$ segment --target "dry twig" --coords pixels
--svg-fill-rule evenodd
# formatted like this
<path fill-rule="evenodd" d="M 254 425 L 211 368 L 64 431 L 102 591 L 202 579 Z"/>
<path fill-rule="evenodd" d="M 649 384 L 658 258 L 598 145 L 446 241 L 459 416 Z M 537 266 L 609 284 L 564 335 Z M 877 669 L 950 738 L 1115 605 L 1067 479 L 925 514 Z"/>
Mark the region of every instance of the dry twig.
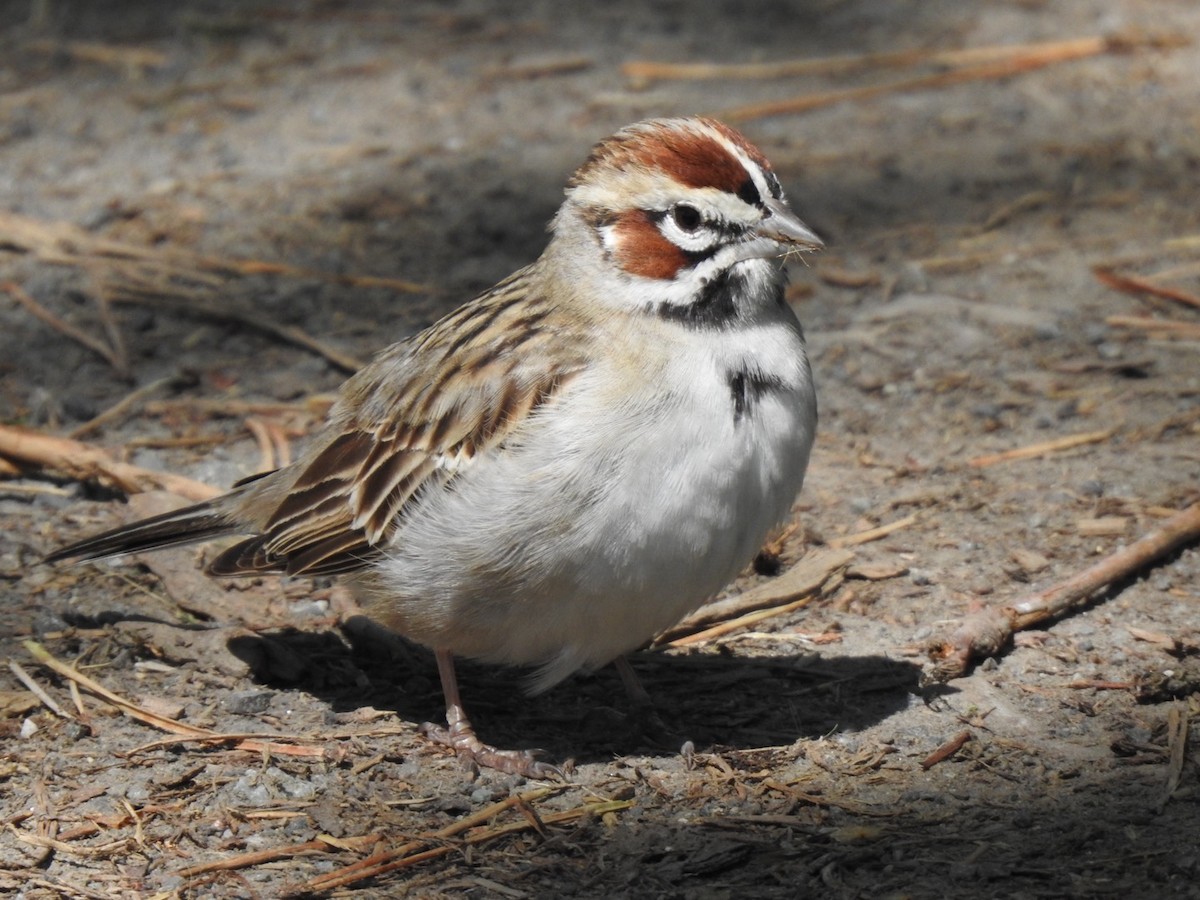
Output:
<path fill-rule="evenodd" d="M 849 550 L 830 550 L 810 553 L 777 578 L 730 598 L 706 605 L 654 640 L 656 645 L 690 643 L 715 636 L 772 615 L 776 615 L 807 603 L 819 593 L 827 593 L 835 584 L 840 584 L 841 574 L 855 556 Z M 761 610 L 767 610 L 767 614 L 738 619 Z M 714 631 L 709 627 L 715 625 L 719 630 Z"/>
<path fill-rule="evenodd" d="M 362 361 L 328 346 L 294 326 L 283 325 L 262 314 L 233 308 L 212 298 L 229 277 L 264 274 L 318 280 L 356 287 L 383 287 L 402 292 L 423 293 L 427 290 L 423 285 L 401 279 L 350 275 L 336 275 L 281 263 L 202 256 L 175 247 L 148 248 L 96 236 L 70 223 L 48 222 L 0 211 L 0 249 L 34 255 L 44 263 L 82 268 L 98 279 L 97 298 L 100 315 L 110 340 L 111 347 L 57 319 L 50 321 L 53 314 L 22 301 L 35 315 L 108 359 L 121 372 L 124 364 L 118 328 L 107 314 L 108 303 L 140 303 L 158 308 L 169 308 L 239 323 L 315 353 L 345 371 L 356 371 Z"/>
<path fill-rule="evenodd" d="M 119 401 L 71 431 L 68 437 L 78 439 L 102 427 L 125 417 L 140 401 L 163 388 L 190 383 L 193 379 L 177 374 L 152 381 L 130 392 Z"/>
<path fill-rule="evenodd" d="M 921 761 L 921 767 L 926 770 L 949 758 L 959 751 L 972 737 L 970 730 L 964 730 L 940 746 Z"/>
<path fill-rule="evenodd" d="M 819 75 L 840 75 L 873 69 L 914 67 L 920 65 L 941 68 L 953 68 L 1005 61 L 1035 53 L 1051 53 L 1068 54 L 1089 51 L 1087 55 L 1103 51 L 1102 46 L 1110 39 L 1093 37 L 1066 41 L 1057 41 L 1015 45 L 994 45 L 953 50 L 918 49 L 864 54 L 850 54 L 799 60 L 744 64 L 689 63 L 679 64 L 644 61 L 634 61 L 624 64 L 621 71 L 626 77 L 643 82 L 654 80 L 761 80 Z"/>
<path fill-rule="evenodd" d="M 166 65 L 168 60 L 166 54 L 151 48 L 80 41 L 62 42 L 47 40 L 35 40 L 28 44 L 29 49 L 48 54 L 64 54 L 74 59 L 87 62 L 92 62 L 124 69 L 140 74 L 143 70 L 160 68 Z"/>
<path fill-rule="evenodd" d="M 974 457 L 966 461 L 968 465 L 977 468 L 981 468 L 1008 461 L 1036 458 L 1056 452 L 1090 444 L 1103 442 L 1115 434 L 1118 428 L 1114 427 L 1107 430 L 1070 435 L 996 453 Z"/>
<path fill-rule="evenodd" d="M 488 827 L 466 835 L 465 844 L 478 844 L 510 833 L 535 829 L 536 825 L 557 824 L 588 816 L 600 815 L 628 808 L 634 804 L 631 800 L 600 801 L 558 813 L 542 814 L 531 819 L 526 813 L 534 802 L 566 787 L 558 786 L 539 789 L 508 797 L 427 836 L 378 850 L 370 856 L 343 868 L 317 877 L 289 892 L 288 896 L 342 887 L 454 852 L 458 845 L 447 843 L 450 839 L 483 825 L 507 810 L 515 809 L 523 814 L 517 822 Z"/>
<path fill-rule="evenodd" d="M 922 678 L 923 685 L 943 683 L 965 674 L 972 660 L 996 655 L 1005 647 L 1015 632 L 1061 616 L 1073 608 L 1087 604 L 1095 593 L 1137 572 L 1177 549 L 1200 539 L 1200 503 L 1194 503 L 1130 545 L 1120 549 L 1074 576 L 1047 589 L 1002 606 L 980 606 L 966 616 L 951 635 L 931 641 L 927 646 L 930 662 Z"/>
<path fill-rule="evenodd" d="M 19 285 L 13 282 L 0 283 L 0 289 L 7 293 L 30 312 L 33 316 L 54 330 L 60 333 L 103 358 L 122 377 L 127 377 L 129 373 L 128 361 L 124 354 L 62 319 L 39 303 Z"/>
<path fill-rule="evenodd" d="M 330 755 L 323 747 L 299 747 L 292 745 L 305 743 L 308 739 L 290 735 L 224 734 L 186 724 L 154 712 L 125 699 L 52 655 L 36 641 L 28 640 L 22 644 L 35 660 L 116 707 L 126 715 L 167 732 L 180 736 L 186 741 L 234 743 L 235 749 L 256 753 L 326 757 Z M 281 739 L 286 739 L 293 744 L 276 743 Z"/>
<path fill-rule="evenodd" d="M 60 718 L 72 718 L 70 714 L 65 711 L 26 671 L 17 661 L 9 659 L 8 664 L 10 671 L 25 685 L 27 689 L 35 695 L 47 709 Z"/>
<path fill-rule="evenodd" d="M 1189 716 L 1186 707 L 1175 703 L 1170 709 L 1168 715 L 1168 741 L 1169 759 L 1168 776 L 1163 795 L 1157 811 L 1161 814 L 1166 805 L 1179 787 L 1186 758 L 1189 728 Z"/>
<path fill-rule="evenodd" d="M 908 527 L 917 521 L 917 514 L 913 513 L 899 520 L 860 532 L 831 539 L 828 543 L 831 548 L 843 548 L 870 542 L 881 539 L 895 532 Z"/>
<path fill-rule="evenodd" d="M 1009 53 L 973 61 L 941 72 L 883 83 L 809 94 L 789 99 L 738 107 L 724 111 L 719 117 L 733 121 L 742 121 L 778 115 L 801 113 L 847 101 L 863 100 L 893 93 L 942 88 L 974 81 L 1000 79 L 1025 73 L 1056 64 L 1116 52 L 1125 52 L 1146 46 L 1161 48 L 1179 45 L 1179 40 L 1165 37 L 1142 38 L 1118 35 L 1089 37 L 1041 44 L 1021 45 L 1011 48 Z"/>
<path fill-rule="evenodd" d="M 131 494 L 160 489 L 197 501 L 210 499 L 222 493 L 220 489 L 177 474 L 153 471 L 113 459 L 106 451 L 94 446 L 16 426 L 0 425 L 0 456 L 25 465 L 32 465 L 58 472 L 80 481 L 94 480 Z"/>
<path fill-rule="evenodd" d="M 1092 271 L 1098 280 L 1107 286 L 1123 292 L 1135 295 L 1145 294 L 1178 302 L 1200 310 L 1200 296 L 1175 288 L 1163 285 L 1150 279 L 1129 275 L 1121 275 L 1105 267 L 1095 267 Z"/>
<path fill-rule="evenodd" d="M 1186 340 L 1200 340 L 1200 323 L 1177 320 L 1163 319 L 1144 316 L 1134 316 L 1114 315 L 1105 318 L 1106 324 L 1116 327 L 1133 328 L 1145 331 L 1152 337 L 1169 338 L 1176 338 Z"/>

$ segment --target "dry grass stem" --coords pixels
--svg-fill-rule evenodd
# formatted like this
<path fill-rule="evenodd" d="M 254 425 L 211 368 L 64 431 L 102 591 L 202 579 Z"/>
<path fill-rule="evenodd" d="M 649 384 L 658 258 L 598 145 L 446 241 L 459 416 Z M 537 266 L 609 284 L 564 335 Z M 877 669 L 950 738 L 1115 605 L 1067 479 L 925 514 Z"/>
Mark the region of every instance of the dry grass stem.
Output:
<path fill-rule="evenodd" d="M 719 113 L 719 118 L 739 122 L 779 115 L 802 113 L 843 102 L 864 100 L 895 93 L 939 89 L 974 81 L 1002 79 L 1061 63 L 1092 57 L 1111 52 L 1125 52 L 1144 47 L 1162 48 L 1180 45 L 1180 39 L 1159 37 L 1153 38 L 1095 36 L 1042 44 L 1020 45 L 1012 48 L 1010 53 L 974 61 L 940 72 L 882 83 L 808 94 L 784 100 L 753 104 L 732 108 Z"/>
<path fill-rule="evenodd" d="M 344 371 L 352 372 L 361 367 L 361 360 L 330 347 L 295 326 L 284 325 L 256 312 L 234 309 L 212 298 L 230 276 L 273 275 L 326 281 L 354 287 L 381 287 L 408 293 L 427 293 L 425 286 L 401 279 L 331 274 L 275 262 L 207 257 L 176 248 L 149 248 L 98 237 L 70 223 L 48 222 L 0 211 L 0 248 L 30 254 L 48 264 L 73 266 L 86 270 L 97 282 L 96 295 L 99 313 L 111 343 L 104 343 L 57 318 L 11 284 L 3 287 L 37 317 L 105 358 L 120 374 L 128 373 L 118 328 L 106 308 L 110 303 L 138 303 L 236 322 L 317 354 Z"/>
<path fill-rule="evenodd" d="M 1011 61 L 1032 55 L 1055 56 L 1065 59 L 1073 59 L 1106 52 L 1115 39 L 1100 37 L 1088 37 L 1072 40 L 1010 45 L 995 45 L 953 50 L 918 49 L 866 54 L 849 54 L 798 60 L 749 64 L 673 63 L 634 61 L 624 64 L 620 70 L 626 77 L 644 83 L 656 80 L 763 80 L 820 75 L 841 75 L 877 69 L 924 66 L 950 69 Z M 1168 45 L 1178 45 L 1177 41 L 1164 39 Z"/>
<path fill-rule="evenodd" d="M 1200 340 L 1200 323 L 1153 318 L 1144 316 L 1131 316 L 1117 315 L 1104 318 L 1107 324 L 1114 327 L 1138 329 L 1147 332 L 1150 337 L 1181 339 L 1186 340 Z"/>
<path fill-rule="evenodd" d="M 55 715 L 61 718 L 73 718 L 70 714 L 65 711 L 26 671 L 17 661 L 9 659 L 8 666 L 11 672 L 25 685 L 27 689 L 35 695 L 41 703 Z"/>
<path fill-rule="evenodd" d="M 126 70 L 139 76 L 144 70 L 160 68 L 168 63 L 168 56 L 160 51 L 142 47 L 78 41 L 63 42 L 48 40 L 33 40 L 26 45 L 29 49 L 46 54 L 57 55 L 62 54 L 79 61 L 96 63 Z"/>
<path fill-rule="evenodd" d="M 430 845 L 444 842 L 485 823 L 509 809 L 522 809 L 552 793 L 565 789 L 565 785 L 538 789 L 505 798 L 427 836 L 379 850 L 370 856 L 340 869 L 314 878 L 300 888 L 297 892 L 327 891 L 352 884 L 453 852 L 457 847 L 451 843 L 430 847 Z M 516 825 L 488 828 L 467 838 L 468 843 L 480 843 L 511 832 L 532 829 L 530 822 L 524 815 Z M 590 814 L 591 810 L 584 806 L 578 815 Z M 622 809 L 632 804 L 626 801 L 614 801 L 623 804 Z M 552 817 L 546 817 L 544 821 L 553 821 Z"/>
<path fill-rule="evenodd" d="M 1039 457 L 1085 445 L 1106 441 L 1118 431 L 1118 426 L 1106 430 L 1070 435 L 996 453 L 977 456 L 968 460 L 967 464 L 972 467 L 981 468 L 1005 462 Z"/>
<path fill-rule="evenodd" d="M 1189 717 L 1187 707 L 1177 703 L 1172 705 L 1168 712 L 1168 745 L 1169 759 L 1167 779 L 1162 798 L 1158 805 L 1158 813 L 1161 815 L 1164 808 L 1180 785 L 1187 754 L 1189 727 Z"/>
<path fill-rule="evenodd" d="M 1122 275 L 1103 267 L 1097 267 L 1092 270 L 1096 278 L 1102 283 L 1116 290 L 1135 295 L 1145 294 L 1178 302 L 1196 309 L 1200 309 L 1200 296 L 1180 289 L 1167 286 L 1150 279 L 1131 275 Z"/>
<path fill-rule="evenodd" d="M 141 305 L 157 309 L 169 309 L 180 313 L 237 323 L 320 356 L 345 373 L 352 373 L 362 367 L 363 361 L 356 357 L 331 347 L 295 326 L 282 324 L 262 314 L 237 308 L 214 300 L 205 292 L 179 287 L 146 288 L 128 285 L 113 290 L 112 301 L 117 303 Z"/>
<path fill-rule="evenodd" d="M 145 398 L 163 389 L 185 383 L 190 380 L 180 375 L 173 375 L 150 382 L 130 392 L 119 401 L 86 422 L 73 429 L 68 436 L 73 439 L 79 439 L 105 426 L 121 420 L 135 408 Z"/>
<path fill-rule="evenodd" d="M 859 545 L 865 543 L 876 541 L 912 525 L 917 521 L 918 515 L 914 513 L 899 520 L 860 532 L 831 539 L 827 544 L 833 548 L 842 548 Z"/>
<path fill-rule="evenodd" d="M 235 749 L 256 753 L 268 753 L 299 756 L 328 756 L 324 748 L 300 747 L 275 742 L 281 738 L 302 744 L 306 739 L 290 735 L 266 735 L 251 733 L 239 733 L 223 734 L 183 723 L 145 708 L 129 701 L 55 657 L 35 641 L 27 640 L 22 644 L 35 660 L 114 706 L 126 715 L 167 732 L 180 736 L 178 740 L 165 743 L 198 742 L 235 743 Z"/>
<path fill-rule="evenodd" d="M 788 610 L 781 607 L 800 608 L 819 593 L 828 593 L 841 583 L 842 573 L 855 556 L 849 550 L 824 550 L 810 553 L 778 577 L 736 596 L 707 604 L 656 639 L 655 645 L 690 643 L 716 636 L 708 630 L 715 625 L 721 626 L 719 634 Z M 766 615 L 743 621 L 739 618 L 764 609 L 768 610 Z"/>
<path fill-rule="evenodd" d="M 124 354 L 62 319 L 39 303 L 20 286 L 13 282 L 0 283 L 0 289 L 7 293 L 38 320 L 101 357 L 123 378 L 129 375 L 128 361 Z"/>

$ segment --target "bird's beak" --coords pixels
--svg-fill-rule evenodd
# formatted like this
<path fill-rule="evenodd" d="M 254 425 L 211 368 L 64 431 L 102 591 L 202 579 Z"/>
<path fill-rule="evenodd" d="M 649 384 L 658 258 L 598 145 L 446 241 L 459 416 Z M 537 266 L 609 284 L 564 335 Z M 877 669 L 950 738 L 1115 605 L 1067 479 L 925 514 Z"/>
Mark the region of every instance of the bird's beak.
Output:
<path fill-rule="evenodd" d="M 816 251 L 824 247 L 823 241 L 806 225 L 799 219 L 783 201 L 773 198 L 767 198 L 764 202 L 767 213 L 756 230 L 757 234 L 792 249 Z"/>

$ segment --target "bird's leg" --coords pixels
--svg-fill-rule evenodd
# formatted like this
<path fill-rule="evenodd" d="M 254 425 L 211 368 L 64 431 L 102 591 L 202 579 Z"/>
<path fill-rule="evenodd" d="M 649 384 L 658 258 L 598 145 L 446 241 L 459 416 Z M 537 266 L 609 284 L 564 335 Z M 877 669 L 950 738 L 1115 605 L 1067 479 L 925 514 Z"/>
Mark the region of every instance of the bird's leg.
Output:
<path fill-rule="evenodd" d="M 636 708 L 641 707 L 653 709 L 653 702 L 625 655 L 617 657 L 613 662 L 632 706 Z"/>
<path fill-rule="evenodd" d="M 671 740 L 671 732 L 660 716 L 651 698 L 633 669 L 626 656 L 619 656 L 612 662 L 619 675 L 631 705 L 630 720 L 633 727 L 639 734 L 655 743 L 669 744 Z"/>
<path fill-rule="evenodd" d="M 564 777 L 559 767 L 537 760 L 535 750 L 500 750 L 479 740 L 467 716 L 460 697 L 453 657 L 449 651 L 438 649 L 435 653 L 446 706 L 447 727 L 426 724 L 422 730 L 432 739 L 454 749 L 460 761 L 468 767 L 486 767 L 506 773 L 541 779 L 555 779 Z"/>

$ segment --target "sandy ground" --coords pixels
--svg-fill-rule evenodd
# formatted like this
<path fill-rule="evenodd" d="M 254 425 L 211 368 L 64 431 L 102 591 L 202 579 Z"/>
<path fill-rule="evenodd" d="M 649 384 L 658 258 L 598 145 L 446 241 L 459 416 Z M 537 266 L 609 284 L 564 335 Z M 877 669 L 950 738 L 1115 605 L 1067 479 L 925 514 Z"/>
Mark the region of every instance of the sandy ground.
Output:
<path fill-rule="evenodd" d="M 7 285 L 0 307 L 0 420 L 66 436 L 133 393 L 130 403 L 80 436 L 128 462 L 225 486 L 263 466 L 258 434 L 302 441 L 350 365 L 429 322 L 538 254 L 566 177 L 596 140 L 639 117 L 679 113 L 733 114 L 749 105 L 900 81 L 910 87 L 738 122 L 774 163 L 796 208 L 828 238 L 829 250 L 793 275 L 791 298 L 806 325 L 822 399 L 821 433 L 780 568 L 872 527 L 900 523 L 887 537 L 852 546 L 853 562 L 804 606 L 714 638 L 639 654 L 634 661 L 672 736 L 651 742 L 632 726 L 616 674 L 605 670 L 529 700 L 516 673 L 464 665 L 464 689 L 484 737 L 576 764 L 567 783 L 547 786 L 486 772 L 473 779 L 417 729 L 441 712 L 432 658 L 371 628 L 335 583 L 212 583 L 195 571 L 202 548 L 98 567 L 46 567 L 40 556 L 64 541 L 131 518 L 165 500 L 31 471 L 0 482 L 0 656 L 13 659 L 64 713 L 53 714 L 8 667 L 0 671 L 0 891 L 26 897 L 272 897 L 330 886 L 315 880 L 376 853 L 423 853 L 367 881 L 348 878 L 340 896 L 927 897 L 1200 896 L 1196 735 L 1200 548 L 1186 548 L 938 690 L 918 690 L 922 645 L 980 602 L 1001 603 L 1072 576 L 1200 497 L 1200 310 L 1180 300 L 1115 290 L 1095 278 L 1097 265 L 1196 296 L 1200 277 L 1200 7 L 1190 0 L 713 4 L 613 4 L 569 16 L 553 3 L 45 3 L 0 3 L 0 281 Z M 1031 72 L 982 71 L 956 85 L 927 60 L 766 79 L 635 79 L 621 69 L 629 61 L 748 63 L 1108 37 L 1125 42 Z M 1070 449 L 980 466 L 977 458 L 1073 435 L 1090 436 Z M 89 349 L 14 301 L 21 291 L 99 344 Z M 89 677 L 144 712 L 130 718 L 77 679 Z M 76 674 L 53 671 L 21 643 L 32 638 Z M 1130 315 L 1185 323 L 1174 331 L 1121 324 Z M 787 578 L 749 571 L 730 594 Z M 322 343 L 304 348 L 280 330 L 291 325 Z"/>

